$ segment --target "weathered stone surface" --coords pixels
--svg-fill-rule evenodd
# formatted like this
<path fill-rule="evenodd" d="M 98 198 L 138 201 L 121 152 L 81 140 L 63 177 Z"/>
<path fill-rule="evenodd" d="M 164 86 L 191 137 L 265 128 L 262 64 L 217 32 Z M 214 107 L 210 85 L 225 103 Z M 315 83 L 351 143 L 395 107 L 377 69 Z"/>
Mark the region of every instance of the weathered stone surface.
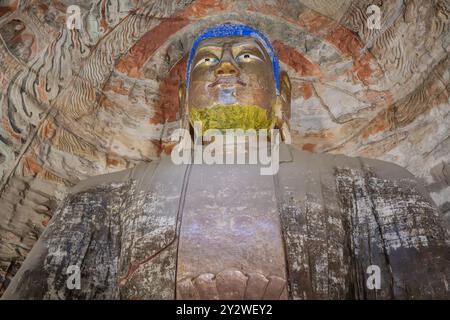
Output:
<path fill-rule="evenodd" d="M 49 220 L 57 203 L 61 201 L 70 186 L 91 176 L 132 168 L 141 162 L 157 159 L 162 151 L 167 151 L 164 144 L 165 124 L 177 120 L 177 86 L 183 81 L 187 53 L 195 35 L 206 26 L 227 21 L 244 22 L 261 29 L 272 42 L 293 83 L 291 124 L 294 144 L 303 150 L 376 158 L 397 163 L 422 179 L 444 215 L 450 216 L 450 186 L 434 179 L 433 167 L 450 161 L 449 125 L 449 1 L 348 0 L 337 3 L 330 0 L 254 1 L 167 1 L 159 0 L 137 1 L 78 1 L 84 24 L 82 30 L 68 30 L 65 25 L 68 1 L 3 1 L 0 5 L 0 184 L 1 190 L 0 225 L 0 293 Z M 369 4 L 378 4 L 383 12 L 381 30 L 368 30 L 366 9 Z M 45 199 L 42 203 L 48 210 L 28 199 L 36 192 L 18 192 L 9 182 L 20 179 Z"/>
<path fill-rule="evenodd" d="M 260 165 L 203 165 L 193 165 L 190 171 L 183 208 L 178 251 L 177 281 L 197 278 L 194 283 L 199 284 L 198 276 L 204 274 L 212 274 L 220 299 L 244 299 L 247 284 L 247 274 L 258 273 L 266 278 L 275 276 L 281 279 L 286 279 L 285 259 L 277 204 L 272 175 L 260 175 Z M 278 299 L 280 292 L 269 292 Z M 204 298 L 213 298 L 200 294 Z M 260 294 L 265 295 L 263 290 Z"/>
<path fill-rule="evenodd" d="M 285 234 L 288 259 L 288 270 L 292 296 L 296 299 L 386 299 L 449 298 L 449 293 L 447 285 L 450 272 L 450 252 L 448 246 L 448 235 L 442 224 L 442 218 L 425 190 L 410 173 L 399 167 L 382 161 L 340 156 L 317 156 L 291 149 L 293 159 L 282 163 L 278 177 L 282 224 Z M 381 290 L 367 290 L 366 281 L 368 276 L 366 270 L 372 264 L 381 268 Z"/>
<path fill-rule="evenodd" d="M 450 253 L 448 235 L 442 225 L 438 210 L 422 185 L 405 169 L 383 161 L 327 155 L 315 155 L 281 144 L 280 170 L 277 176 L 261 176 L 257 167 L 229 165 L 190 165 L 186 167 L 173 164 L 169 157 L 117 173 L 90 179 L 76 186 L 57 211 L 52 221 L 30 253 L 3 298 L 91 299 L 398 299 L 449 298 Z M 81 290 L 67 288 L 67 267 L 77 264 L 81 270 Z M 380 271 L 380 288 L 374 290 L 367 287 L 367 267 L 376 265 Z M 192 207 L 191 199 L 203 199 Z M 220 207 L 225 201 L 229 204 L 223 211 Z M 238 183 L 242 179 L 251 184 Z M 236 199 L 230 205 L 230 197 Z M 215 212 L 209 217 L 207 211 Z"/>
<path fill-rule="evenodd" d="M 50 224 L 29 255 L 16 279 L 15 283 L 9 287 L 6 297 L 20 297 L 26 299 L 169 299 L 174 297 L 177 238 L 176 233 L 178 214 L 178 205 L 184 178 L 185 166 L 177 166 L 168 170 L 165 166 L 167 162 L 158 163 L 154 162 L 113 174 L 86 180 L 71 189 L 69 195 L 61 204 Z M 81 290 L 72 290 L 67 287 L 68 271 L 69 266 L 79 266 L 81 273 Z"/>

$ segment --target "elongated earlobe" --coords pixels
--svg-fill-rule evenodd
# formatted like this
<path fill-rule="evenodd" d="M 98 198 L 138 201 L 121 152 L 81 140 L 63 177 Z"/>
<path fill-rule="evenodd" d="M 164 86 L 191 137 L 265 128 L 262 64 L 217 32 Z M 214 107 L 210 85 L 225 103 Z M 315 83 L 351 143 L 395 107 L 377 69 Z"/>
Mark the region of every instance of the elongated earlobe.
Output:
<path fill-rule="evenodd" d="M 186 88 L 184 83 L 182 82 L 179 87 L 178 97 L 179 105 L 179 112 L 178 110 L 177 120 L 179 119 L 183 119 L 183 117 L 185 113 L 185 109 L 186 93 Z"/>
<path fill-rule="evenodd" d="M 186 102 L 186 87 L 184 83 L 182 82 L 179 87 L 178 97 L 179 103 L 179 108 L 177 120 L 181 120 L 181 127 L 185 129 L 189 129 L 189 125 L 188 112 Z"/>
<path fill-rule="evenodd" d="M 275 112 L 277 119 L 277 127 L 281 130 L 282 140 L 287 144 L 291 144 L 291 139 L 289 121 L 291 114 L 291 83 L 287 72 L 283 71 L 280 75 L 280 94 L 277 100 L 277 104 Z"/>
<path fill-rule="evenodd" d="M 292 88 L 290 80 L 288 75 L 286 71 L 282 71 L 280 74 L 280 93 L 282 106 L 283 118 L 288 122 L 291 116 L 291 92 Z"/>

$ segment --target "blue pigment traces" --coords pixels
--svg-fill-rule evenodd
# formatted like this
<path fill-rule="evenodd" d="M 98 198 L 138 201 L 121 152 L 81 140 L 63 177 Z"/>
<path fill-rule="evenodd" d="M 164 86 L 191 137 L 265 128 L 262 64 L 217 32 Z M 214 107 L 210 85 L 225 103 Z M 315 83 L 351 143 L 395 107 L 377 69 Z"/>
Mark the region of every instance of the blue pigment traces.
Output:
<path fill-rule="evenodd" d="M 232 104 L 236 103 L 235 90 L 235 88 L 229 88 L 225 89 L 220 89 L 219 94 L 219 103 L 229 105 L 227 104 Z"/>

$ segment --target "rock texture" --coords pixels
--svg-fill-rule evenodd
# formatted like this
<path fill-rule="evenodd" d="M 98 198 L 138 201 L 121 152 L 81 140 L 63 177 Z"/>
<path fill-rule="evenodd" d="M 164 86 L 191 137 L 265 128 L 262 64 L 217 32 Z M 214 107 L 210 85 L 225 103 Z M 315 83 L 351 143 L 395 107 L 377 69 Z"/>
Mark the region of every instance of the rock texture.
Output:
<path fill-rule="evenodd" d="M 0 2 L 0 187 L 0 292 L 4 289 L 39 235 L 46 226 L 56 206 L 73 184 L 88 177 L 133 167 L 140 162 L 157 159 L 165 149 L 164 139 L 166 131 L 178 117 L 178 86 L 184 79 L 187 52 L 197 32 L 210 25 L 230 21 L 246 23 L 258 28 L 272 41 L 281 61 L 282 68 L 288 71 L 293 85 L 291 124 L 294 144 L 303 150 L 370 157 L 391 161 L 409 170 L 424 182 L 445 216 L 450 214 L 450 192 L 448 168 L 450 162 L 449 99 L 449 24 L 450 6 L 448 1 L 350 0 L 336 2 L 328 0 L 269 1 L 161 0 L 110 0 L 78 1 L 83 22 L 80 30 L 66 28 L 66 11 L 71 2 L 60 0 L 9 0 Z M 368 30 L 366 8 L 371 4 L 379 5 L 382 12 L 382 30 Z"/>

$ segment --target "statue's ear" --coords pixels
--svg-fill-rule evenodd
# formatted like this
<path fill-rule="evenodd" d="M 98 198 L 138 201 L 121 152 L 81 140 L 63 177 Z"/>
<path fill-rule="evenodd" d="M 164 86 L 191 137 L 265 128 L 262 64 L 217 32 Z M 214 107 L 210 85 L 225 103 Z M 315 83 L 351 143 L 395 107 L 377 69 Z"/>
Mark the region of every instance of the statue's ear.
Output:
<path fill-rule="evenodd" d="M 280 92 L 282 108 L 283 117 L 285 121 L 289 121 L 289 120 L 291 116 L 291 92 L 292 88 L 290 80 L 288 75 L 286 71 L 282 71 L 280 74 L 280 80 L 279 78 L 280 86 Z"/>
<path fill-rule="evenodd" d="M 280 74 L 279 83 L 280 81 L 280 93 L 277 99 L 277 109 L 278 127 L 281 131 L 282 136 L 282 140 L 287 144 L 291 144 L 291 139 L 289 127 L 289 120 L 291 116 L 291 83 L 287 72 L 283 71 Z"/>
<path fill-rule="evenodd" d="M 179 88 L 178 98 L 179 100 L 179 108 L 177 120 L 179 119 L 183 119 L 186 113 L 186 104 L 185 106 L 186 98 L 186 87 L 184 83 L 185 82 L 181 82 Z"/>

